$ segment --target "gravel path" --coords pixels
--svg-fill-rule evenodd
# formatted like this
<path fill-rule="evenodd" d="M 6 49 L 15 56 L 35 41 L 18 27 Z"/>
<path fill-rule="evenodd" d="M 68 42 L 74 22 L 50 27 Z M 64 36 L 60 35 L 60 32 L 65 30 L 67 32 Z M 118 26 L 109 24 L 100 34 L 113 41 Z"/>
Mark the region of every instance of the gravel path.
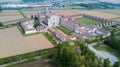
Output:
<path fill-rule="evenodd" d="M 93 51 L 96 55 L 96 56 L 100 57 L 104 59 L 109 58 L 109 59 L 111 63 L 112 64 L 113 64 L 117 61 L 118 61 L 117 57 L 116 57 L 112 54 L 108 52 L 104 51 L 100 51 L 99 49 L 99 51 L 92 47 L 97 44 L 95 43 L 93 43 L 88 45 L 89 49 Z"/>

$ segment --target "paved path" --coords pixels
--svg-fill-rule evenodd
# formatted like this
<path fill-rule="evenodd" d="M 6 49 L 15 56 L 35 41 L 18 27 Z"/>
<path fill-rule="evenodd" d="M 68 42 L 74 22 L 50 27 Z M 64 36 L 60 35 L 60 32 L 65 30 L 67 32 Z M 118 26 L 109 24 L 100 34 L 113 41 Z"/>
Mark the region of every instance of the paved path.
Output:
<path fill-rule="evenodd" d="M 118 61 L 117 57 L 116 57 L 112 54 L 108 52 L 99 50 L 97 50 L 94 48 L 92 47 L 97 44 L 95 43 L 91 43 L 93 44 L 88 44 L 89 49 L 93 51 L 96 55 L 96 56 L 100 57 L 104 59 L 109 58 L 110 62 L 112 63 L 110 64 L 114 64 L 114 62 Z"/>

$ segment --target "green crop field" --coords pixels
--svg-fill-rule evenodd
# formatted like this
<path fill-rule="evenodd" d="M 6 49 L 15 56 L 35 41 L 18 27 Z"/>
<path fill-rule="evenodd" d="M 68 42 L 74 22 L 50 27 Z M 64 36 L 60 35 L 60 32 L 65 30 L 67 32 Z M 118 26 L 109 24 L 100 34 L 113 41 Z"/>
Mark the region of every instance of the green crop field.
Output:
<path fill-rule="evenodd" d="M 79 18 L 75 18 L 75 20 L 84 24 L 91 25 L 97 24 L 101 22 L 94 20 L 88 18 L 82 17 Z"/>

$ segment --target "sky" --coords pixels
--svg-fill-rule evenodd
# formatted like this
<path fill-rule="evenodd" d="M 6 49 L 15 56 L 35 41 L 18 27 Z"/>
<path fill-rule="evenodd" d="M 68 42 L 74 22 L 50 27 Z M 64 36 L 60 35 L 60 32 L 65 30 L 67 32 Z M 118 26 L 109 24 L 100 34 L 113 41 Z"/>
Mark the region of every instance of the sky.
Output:
<path fill-rule="evenodd" d="M 101 1 L 108 2 L 115 3 L 119 3 L 120 5 L 120 0 L 99 0 Z"/>

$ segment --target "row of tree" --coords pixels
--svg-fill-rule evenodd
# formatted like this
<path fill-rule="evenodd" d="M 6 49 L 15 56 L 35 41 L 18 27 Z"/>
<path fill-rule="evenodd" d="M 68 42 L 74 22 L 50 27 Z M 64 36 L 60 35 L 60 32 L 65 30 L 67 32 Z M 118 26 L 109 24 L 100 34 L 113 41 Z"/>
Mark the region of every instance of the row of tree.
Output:
<path fill-rule="evenodd" d="M 3 25 L 0 21 L 0 27 L 3 27 Z"/>
<path fill-rule="evenodd" d="M 96 36 L 97 37 L 87 39 L 87 42 L 90 43 L 98 42 L 98 40 L 101 41 L 104 39 L 103 36 L 104 35 L 100 35 Z"/>
<path fill-rule="evenodd" d="M 111 31 L 111 35 L 105 39 L 105 43 L 109 45 L 111 47 L 119 51 L 120 51 L 120 40 L 119 36 L 116 35 L 116 32 L 119 32 L 119 30 L 114 29 Z"/>
<path fill-rule="evenodd" d="M 85 47 L 84 40 L 80 41 L 81 40 L 77 40 L 73 43 L 75 44 L 74 46 L 72 42 L 72 44 L 69 42 L 65 42 L 61 44 L 58 45 L 57 50 L 57 55 L 56 60 L 58 64 L 58 66 L 63 67 L 120 67 L 119 66 L 120 63 L 118 62 L 117 62 L 112 66 L 110 64 L 110 63 L 109 59 L 105 59 L 103 63 L 102 60 L 102 59 L 96 57 L 94 53 L 90 50 L 89 49 L 86 45 Z"/>
<path fill-rule="evenodd" d="M 0 13 L 2 11 L 2 7 L 0 5 Z M 0 21 L 0 27 L 3 27 L 3 25 Z"/>
<path fill-rule="evenodd" d="M 0 13 L 2 11 L 2 7 L 0 5 Z"/>

